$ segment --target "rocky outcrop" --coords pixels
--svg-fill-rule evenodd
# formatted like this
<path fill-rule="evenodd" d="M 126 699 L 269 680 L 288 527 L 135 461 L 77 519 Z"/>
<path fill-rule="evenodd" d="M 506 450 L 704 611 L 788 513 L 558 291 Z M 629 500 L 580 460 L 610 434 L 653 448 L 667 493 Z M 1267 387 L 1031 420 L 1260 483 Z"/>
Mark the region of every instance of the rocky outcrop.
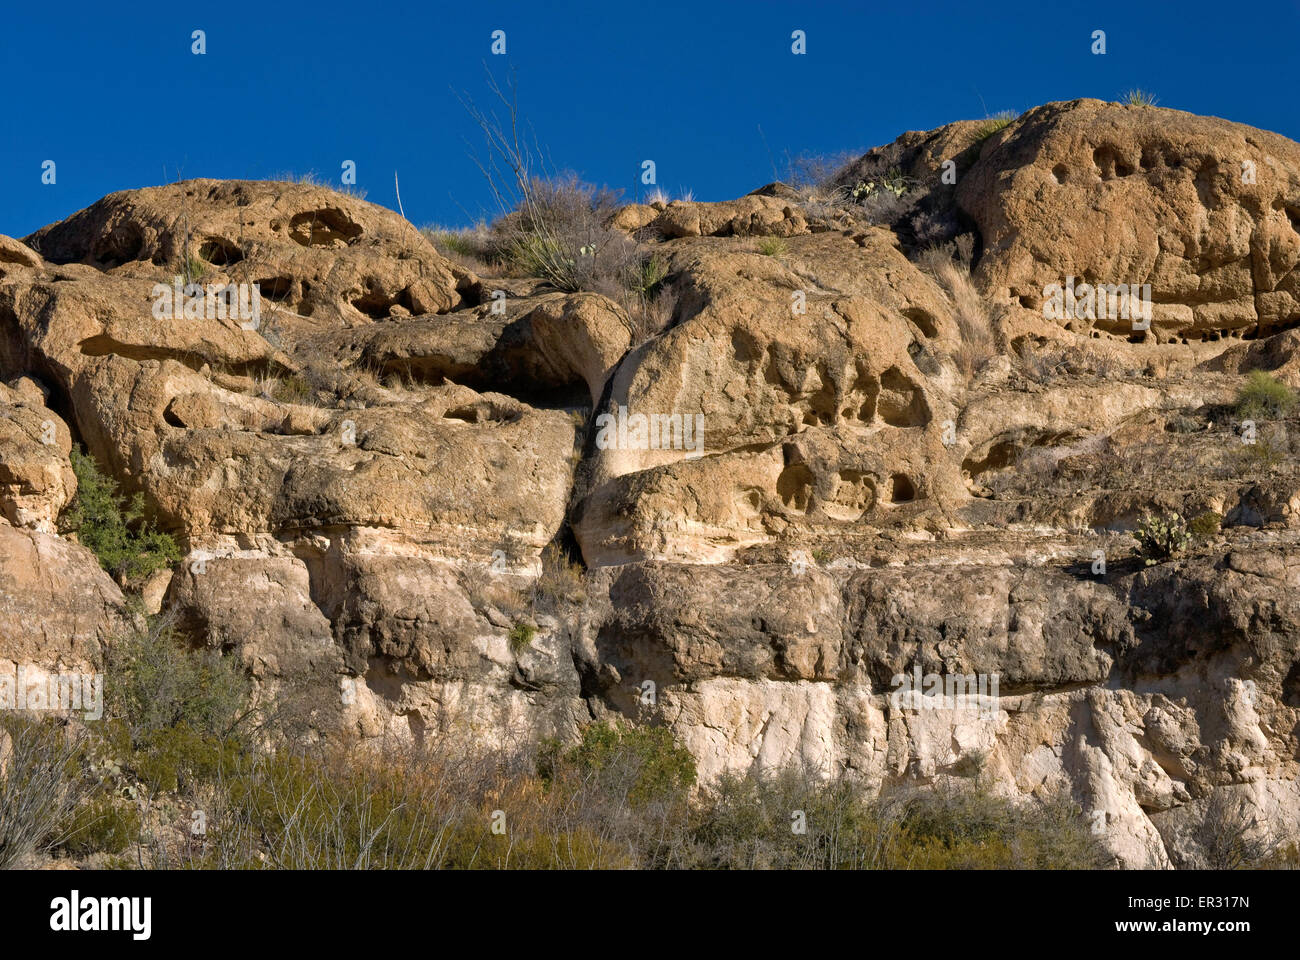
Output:
<path fill-rule="evenodd" d="M 1300 148 L 1285 137 L 1222 120 L 1170 110 L 1083 100 L 1037 107 L 989 139 L 976 165 L 957 187 L 957 202 L 976 222 L 985 247 L 980 269 L 992 292 L 1040 310 L 1045 286 L 1071 277 L 1090 284 L 1151 284 L 1154 339 L 1162 342 L 1264 336 L 1300 323 Z M 1104 333 L 1128 337 L 1132 326 L 1109 318 L 1094 325 Z M 1078 333 L 1092 326 L 1071 318 Z"/>
<path fill-rule="evenodd" d="M 998 129 L 972 121 L 905 135 L 848 165 L 823 196 L 773 184 L 734 201 L 632 204 L 609 221 L 662 263 L 672 319 L 651 336 L 609 295 L 560 292 L 535 279 L 479 277 L 445 259 L 395 213 L 313 185 L 201 181 L 117 194 L 24 240 L 0 244 L 0 538 L 0 659 L 90 663 L 121 623 L 122 596 L 85 549 L 54 532 L 75 488 L 68 452 L 79 441 L 184 545 L 185 560 L 151 586 L 153 598 L 206 644 L 236 651 L 263 696 L 299 720 L 303 734 L 505 744 L 543 736 L 570 738 L 589 720 L 621 715 L 666 725 L 695 755 L 702 776 L 795 762 L 887 790 L 979 775 L 1011 798 L 1069 794 L 1124 866 L 1198 865 L 1206 826 L 1225 809 L 1257 835 L 1281 835 L 1300 818 L 1300 613 L 1295 603 L 1300 514 L 1297 420 L 1261 421 L 1252 446 L 1230 408 L 1244 372 L 1263 368 L 1300 387 L 1295 280 L 1300 146 L 1270 133 L 1171 111 L 1080 101 L 1042 106 Z M 1067 281 L 1151 285 L 1153 325 L 1044 314 L 1044 287 Z M 207 284 L 260 283 L 260 318 L 154 310 L 178 274 Z M 1184 555 L 1149 567 L 1134 555 L 1131 531 L 1144 514 L 1219 515 Z M 958 260 L 924 248 L 950 240 Z"/>

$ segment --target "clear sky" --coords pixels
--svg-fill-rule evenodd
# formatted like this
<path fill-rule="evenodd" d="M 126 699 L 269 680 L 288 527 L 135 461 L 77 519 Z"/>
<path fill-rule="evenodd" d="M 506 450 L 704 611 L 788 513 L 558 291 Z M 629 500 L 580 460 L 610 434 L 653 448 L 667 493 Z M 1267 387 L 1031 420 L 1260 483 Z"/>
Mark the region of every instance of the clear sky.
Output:
<path fill-rule="evenodd" d="M 294 172 L 337 183 L 344 160 L 353 160 L 367 199 L 395 208 L 392 173 L 399 171 L 404 210 L 415 223 L 465 224 L 495 209 L 465 145 L 482 141 L 453 91 L 486 100 L 484 63 L 500 76 L 517 71 L 523 110 L 556 166 L 633 195 L 644 159 L 656 161 L 658 185 L 673 195 L 689 189 L 697 199 L 731 199 L 771 180 L 788 154 L 860 151 L 911 130 L 1082 96 L 1114 99 L 1133 86 L 1154 92 L 1163 106 L 1220 116 L 1300 138 L 1296 56 L 1300 10 L 1297 2 L 946 2 L 718 2 L 690 0 L 398 3 L 374 0 L 192 4 L 66 0 L 57 4 L 8 0 L 0 16 L 0 53 L 6 91 L 0 121 L 0 232 L 19 237 L 88 205 L 106 193 L 192 177 L 263 178 Z M 506 55 L 491 54 L 491 33 L 506 31 Z M 1106 31 L 1106 55 L 1091 53 L 1093 30 Z M 806 31 L 806 55 L 790 52 L 795 29 Z M 206 54 L 191 53 L 194 30 L 206 31 Z M 42 163 L 54 160 L 56 183 L 42 184 Z"/>

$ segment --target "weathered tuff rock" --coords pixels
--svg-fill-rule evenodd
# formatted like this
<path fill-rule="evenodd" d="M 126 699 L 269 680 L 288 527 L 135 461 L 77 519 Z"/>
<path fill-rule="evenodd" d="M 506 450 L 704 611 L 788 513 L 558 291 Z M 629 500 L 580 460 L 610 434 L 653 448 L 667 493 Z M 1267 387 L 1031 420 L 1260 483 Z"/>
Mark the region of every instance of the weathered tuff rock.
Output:
<path fill-rule="evenodd" d="M 957 187 L 957 202 L 976 222 L 985 247 L 980 270 L 995 295 L 1006 295 L 1035 310 L 1041 308 L 1043 287 L 1071 276 L 1093 283 L 1151 283 L 1154 302 L 1153 329 L 1160 340 L 1267 335 L 1300 322 L 1300 162 L 1300 146 L 1282 136 L 1222 120 L 1170 110 L 1084 100 L 1036 107 L 990 138 L 977 164 Z M 1127 323 L 1098 322 L 1100 330 L 1128 336 Z"/>
<path fill-rule="evenodd" d="M 115 195 L 21 242 L 0 243 L 0 481 L 0 659 L 91 660 L 119 623 L 121 596 L 85 550 L 52 533 L 73 491 L 67 453 L 78 440 L 185 544 L 186 560 L 150 590 L 206 643 L 235 650 L 265 696 L 299 719 L 306 734 L 508 743 L 539 736 L 573 737 L 592 718 L 625 715 L 668 725 L 696 756 L 702 775 L 796 762 L 886 789 L 982 774 L 1011 798 L 1070 794 L 1125 866 L 1197 865 L 1206 821 L 1228 806 L 1256 833 L 1281 836 L 1300 822 L 1300 473 L 1295 419 L 1258 424 L 1264 446 L 1243 446 L 1230 407 L 1244 371 L 1261 368 L 1300 386 L 1296 291 L 1300 145 L 1260 130 L 1170 111 L 1079 101 L 1038 107 L 985 139 L 973 121 L 905 135 L 845 168 L 839 186 L 901 175 L 909 195 L 877 212 L 771 185 L 732 202 L 630 205 L 611 221 L 659 255 L 676 305 L 667 329 L 639 343 L 624 308 L 600 294 L 565 294 L 519 278 L 482 279 L 445 260 L 407 223 L 386 210 L 315 186 L 201 181 Z M 150 291 L 183 270 L 187 256 L 209 282 L 260 281 L 266 299 L 260 328 L 220 319 L 156 320 Z M 1072 275 L 1082 282 L 1151 283 L 1156 317 L 1149 336 L 1108 321 L 1059 323 L 1042 316 L 1042 288 Z M 1177 560 L 1144 568 L 1127 533 L 1145 513 L 1220 514 L 1224 526 Z M 638 415 L 702 428 L 691 442 L 627 445 L 600 425 Z M 912 673 L 990 680 L 937 709 L 893 696 Z M 969 237 L 975 286 L 918 263 L 926 238 Z M 588 567 L 580 593 L 555 588 L 555 554 L 568 549 Z M 509 639 L 524 621 L 538 629 L 527 645 Z"/>
<path fill-rule="evenodd" d="M 21 378 L 11 387 L 0 384 L 0 514 L 14 526 L 35 529 L 45 533 L 55 532 L 58 515 L 71 500 L 76 488 L 76 480 L 70 465 L 71 437 L 65 422 L 44 406 L 45 398 L 39 387 L 29 379 Z"/>

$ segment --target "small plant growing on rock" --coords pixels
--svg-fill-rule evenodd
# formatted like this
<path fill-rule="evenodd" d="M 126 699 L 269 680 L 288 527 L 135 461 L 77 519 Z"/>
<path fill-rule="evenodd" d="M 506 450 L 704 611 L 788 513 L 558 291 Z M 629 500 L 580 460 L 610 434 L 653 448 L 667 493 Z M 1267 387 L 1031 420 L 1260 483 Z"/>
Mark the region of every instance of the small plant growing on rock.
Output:
<path fill-rule="evenodd" d="M 1220 533 L 1223 517 L 1214 511 L 1207 511 L 1200 514 L 1189 523 L 1188 529 L 1193 538 L 1199 541 L 1216 537 Z"/>
<path fill-rule="evenodd" d="M 1261 436 L 1254 444 L 1240 444 L 1238 456 L 1238 472 L 1244 475 L 1257 475 L 1271 473 L 1285 458 L 1284 451 L 1267 438 Z"/>
<path fill-rule="evenodd" d="M 975 142 L 979 143 L 1011 124 L 1016 118 L 1016 114 L 1009 110 L 1004 110 L 985 119 L 975 131 Z"/>
<path fill-rule="evenodd" d="M 1281 419 L 1290 415 L 1296 407 L 1297 399 L 1292 389 L 1266 372 L 1257 370 L 1250 373 L 1237 396 L 1236 412 L 1239 419 Z"/>
<path fill-rule="evenodd" d="M 1191 541 L 1191 534 L 1186 523 L 1179 514 L 1175 513 L 1162 517 L 1147 517 L 1142 520 L 1133 535 L 1138 540 L 1140 554 L 1147 565 L 1153 565 L 1183 554 Z"/>
<path fill-rule="evenodd" d="M 508 640 L 511 652 L 517 655 L 530 646 L 536 635 L 537 629 L 535 625 L 526 621 L 519 621 L 513 626 L 508 635 Z"/>
<path fill-rule="evenodd" d="M 60 521 L 63 531 L 76 534 L 79 542 L 94 552 L 102 567 L 124 585 L 137 586 L 157 571 L 170 567 L 180 559 L 180 550 L 171 535 L 158 530 L 144 516 L 143 496 L 138 492 L 129 500 L 119 493 L 117 482 L 99 470 L 93 458 L 74 448 L 71 453 L 71 462 L 78 485 L 77 496 Z"/>
<path fill-rule="evenodd" d="M 534 602 L 542 606 L 552 607 L 568 603 L 580 603 L 585 597 L 582 565 L 572 560 L 556 544 L 548 544 L 541 554 L 542 571 L 534 587 Z"/>
<path fill-rule="evenodd" d="M 271 389 L 272 399 L 282 403 L 303 404 L 312 397 L 313 391 L 306 379 L 297 374 L 292 374 L 287 377 L 277 381 Z"/>
<path fill-rule="evenodd" d="M 1123 97 L 1121 102 L 1134 106 L 1156 106 L 1159 101 L 1154 95 L 1147 91 L 1137 88 L 1133 88 L 1126 92 Z"/>
<path fill-rule="evenodd" d="M 759 253 L 766 256 L 779 257 L 784 256 L 787 251 L 787 247 L 783 239 L 779 237 L 765 237 L 759 240 L 757 247 Z"/>

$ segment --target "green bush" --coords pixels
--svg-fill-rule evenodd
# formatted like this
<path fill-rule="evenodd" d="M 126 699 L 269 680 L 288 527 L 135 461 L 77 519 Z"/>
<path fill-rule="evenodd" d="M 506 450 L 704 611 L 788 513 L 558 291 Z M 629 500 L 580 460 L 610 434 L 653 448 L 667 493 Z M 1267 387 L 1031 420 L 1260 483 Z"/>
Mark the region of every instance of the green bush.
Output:
<path fill-rule="evenodd" d="M 71 461 L 78 485 L 76 497 L 61 519 L 64 532 L 76 533 L 78 541 L 94 552 L 102 567 L 124 585 L 137 586 L 157 571 L 168 567 L 180 560 L 180 550 L 171 536 L 156 529 L 144 516 L 143 496 L 137 492 L 129 501 L 119 493 L 116 481 L 101 472 L 91 457 L 74 448 L 71 453 Z"/>
<path fill-rule="evenodd" d="M 511 651 L 517 655 L 530 646 L 537 633 L 537 626 L 525 621 L 519 621 L 513 626 L 508 635 L 508 640 Z"/>
<path fill-rule="evenodd" d="M 869 869 L 884 866 L 887 847 L 898 830 L 865 795 L 859 786 L 844 780 L 825 780 L 812 771 L 793 767 L 770 772 L 755 772 L 745 776 L 725 775 L 712 787 L 704 791 L 692 814 L 690 836 L 692 866 L 709 869 Z"/>
<path fill-rule="evenodd" d="M 231 735 L 245 714 L 250 691 L 249 681 L 233 657 L 224 655 L 213 649 L 197 649 L 182 636 L 168 617 L 154 617 L 142 628 L 114 640 L 106 651 L 106 709 L 110 718 L 128 722 L 133 742 L 138 746 L 144 736 L 184 725 L 199 734 L 223 738 Z"/>
<path fill-rule="evenodd" d="M 1105 867 L 1111 859 L 1088 830 L 1078 808 L 1062 800 L 1018 804 L 991 795 L 978 784 L 932 788 L 896 798 L 872 797 L 853 780 L 820 778 L 815 771 L 790 768 L 777 771 L 724 777 L 705 794 L 692 815 L 692 853 L 696 866 L 731 869 L 1070 869 Z"/>
<path fill-rule="evenodd" d="M 138 809 L 131 803 L 102 795 L 77 807 L 63 831 L 67 839 L 62 844 L 63 849 L 75 856 L 86 856 L 92 853 L 120 854 L 139 837 L 142 823 Z"/>
<path fill-rule="evenodd" d="M 1237 397 L 1236 412 L 1238 418 L 1244 420 L 1281 419 L 1290 415 L 1296 407 L 1297 399 L 1295 393 L 1286 385 L 1267 373 L 1259 370 L 1250 372 Z"/>
<path fill-rule="evenodd" d="M 277 381 L 272 391 L 272 399 L 281 403 L 304 404 L 313 397 L 314 392 L 309 382 L 302 376 L 298 374 L 292 374 Z"/>
<path fill-rule="evenodd" d="M 975 132 L 975 142 L 979 143 L 1008 126 L 1016 119 L 1016 115 L 1013 111 L 1005 110 L 983 120 Z"/>
<path fill-rule="evenodd" d="M 1185 551 L 1191 540 L 1191 536 L 1186 523 L 1179 514 L 1175 513 L 1162 517 L 1144 517 L 1133 534 L 1138 542 L 1140 554 L 1148 566 L 1179 556 Z"/>
<path fill-rule="evenodd" d="M 1206 511 L 1193 519 L 1188 526 L 1189 533 L 1197 540 L 1205 540 L 1218 535 L 1221 529 L 1223 517 L 1218 513 L 1211 511 Z"/>
<path fill-rule="evenodd" d="M 611 724 L 593 724 L 587 727 L 579 744 L 564 752 L 555 741 L 547 741 L 540 752 L 538 766 L 539 772 L 547 782 L 564 781 L 567 775 L 575 775 L 578 779 L 607 784 L 617 782 L 633 806 L 683 797 L 696 780 L 695 762 L 690 752 L 675 742 L 667 728 L 633 726 L 622 721 Z"/>
<path fill-rule="evenodd" d="M 1016 803 L 992 795 L 977 787 L 963 789 L 931 791 L 916 795 L 905 803 L 899 822 L 903 839 L 890 846 L 891 866 L 918 869 L 1098 869 L 1109 865 L 1111 858 L 1091 834 L 1079 808 L 1062 799 Z"/>
<path fill-rule="evenodd" d="M 766 256 L 779 257 L 786 255 L 787 250 L 787 246 L 784 240 L 779 237 L 765 237 L 759 240 L 757 247 L 759 253 Z"/>

